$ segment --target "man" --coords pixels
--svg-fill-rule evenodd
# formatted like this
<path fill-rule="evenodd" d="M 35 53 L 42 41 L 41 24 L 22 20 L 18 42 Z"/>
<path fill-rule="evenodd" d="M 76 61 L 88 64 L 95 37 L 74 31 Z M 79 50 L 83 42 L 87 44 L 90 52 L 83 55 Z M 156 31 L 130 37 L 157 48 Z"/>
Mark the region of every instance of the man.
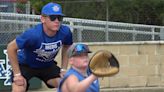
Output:
<path fill-rule="evenodd" d="M 88 47 L 87 45 L 83 44 L 75 44 L 71 46 L 68 50 L 68 56 L 69 60 L 68 58 L 70 65 L 71 63 L 71 67 L 67 72 L 64 77 L 61 81 L 58 89 L 58 92 L 99 92 L 99 84 L 97 76 L 96 76 L 92 74 L 91 73 L 88 68 L 89 59 L 88 54 L 89 53 L 91 52 Z"/>
<path fill-rule="evenodd" d="M 55 3 L 48 3 L 42 8 L 41 15 L 41 24 L 36 25 L 36 26 L 25 31 L 25 32 L 18 36 L 12 41 L 8 44 L 7 49 L 8 54 L 11 66 L 12 66 L 13 74 L 12 92 L 24 92 L 28 89 L 29 85 L 28 81 L 33 77 L 36 77 L 44 81 L 46 85 L 50 88 L 58 87 L 58 83 L 60 79 L 64 74 L 63 69 L 64 71 L 67 67 L 67 57 L 66 52 L 69 47 L 73 42 L 72 39 L 72 34 L 69 28 L 68 27 L 61 24 L 64 16 L 63 12 L 62 14 L 62 9 L 60 5 Z M 56 61 L 54 61 L 55 58 L 60 49 L 61 47 L 62 49 L 62 59 L 61 68 L 58 67 Z"/>

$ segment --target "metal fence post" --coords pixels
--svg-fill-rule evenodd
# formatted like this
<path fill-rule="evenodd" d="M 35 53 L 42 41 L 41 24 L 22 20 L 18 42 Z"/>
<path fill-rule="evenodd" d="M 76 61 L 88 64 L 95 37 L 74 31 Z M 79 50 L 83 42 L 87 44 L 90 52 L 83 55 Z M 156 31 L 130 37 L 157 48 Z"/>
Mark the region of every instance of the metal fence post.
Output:
<path fill-rule="evenodd" d="M 155 40 L 155 36 L 154 32 L 155 32 L 154 28 L 151 28 L 152 34 L 153 32 L 152 37 L 153 42 Z"/>
<path fill-rule="evenodd" d="M 77 29 L 77 40 L 78 42 L 82 42 L 82 33 L 83 29 L 82 28 L 78 28 L 80 29 Z M 81 25 L 80 23 L 79 25 Z"/>
<path fill-rule="evenodd" d="M 160 28 L 160 40 L 164 40 L 164 27 L 162 28 Z"/>

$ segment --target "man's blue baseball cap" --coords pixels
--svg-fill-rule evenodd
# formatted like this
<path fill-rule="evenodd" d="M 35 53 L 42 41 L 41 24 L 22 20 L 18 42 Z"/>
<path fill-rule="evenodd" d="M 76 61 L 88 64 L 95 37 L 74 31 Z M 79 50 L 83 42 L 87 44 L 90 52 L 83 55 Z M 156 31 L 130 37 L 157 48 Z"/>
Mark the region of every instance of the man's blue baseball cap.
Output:
<path fill-rule="evenodd" d="M 62 13 L 62 9 L 61 5 L 60 5 L 56 3 L 51 3 L 53 2 L 46 4 L 42 9 L 41 13 L 45 15 L 49 15 L 47 16 L 51 15 L 55 15 L 66 16 Z"/>

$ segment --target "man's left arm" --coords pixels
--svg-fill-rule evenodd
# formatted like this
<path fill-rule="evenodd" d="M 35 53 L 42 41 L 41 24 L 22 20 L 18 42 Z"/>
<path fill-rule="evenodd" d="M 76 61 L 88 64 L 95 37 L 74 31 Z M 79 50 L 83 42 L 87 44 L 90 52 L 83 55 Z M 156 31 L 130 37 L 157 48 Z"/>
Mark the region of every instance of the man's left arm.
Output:
<path fill-rule="evenodd" d="M 72 45 L 63 45 L 62 50 L 61 56 L 62 54 L 61 58 L 62 57 L 61 61 L 62 59 L 61 65 L 61 69 L 62 69 L 66 70 L 68 65 L 68 59 L 67 52 L 68 48 Z"/>

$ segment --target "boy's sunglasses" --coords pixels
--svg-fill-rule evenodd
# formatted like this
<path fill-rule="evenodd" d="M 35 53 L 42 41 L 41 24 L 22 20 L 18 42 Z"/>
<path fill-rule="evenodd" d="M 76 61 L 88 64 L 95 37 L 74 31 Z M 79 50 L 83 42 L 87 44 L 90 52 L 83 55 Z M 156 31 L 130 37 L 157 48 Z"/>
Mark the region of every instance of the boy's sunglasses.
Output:
<path fill-rule="evenodd" d="M 60 22 L 61 21 L 63 20 L 63 16 L 57 15 L 48 15 L 50 16 L 44 15 L 45 17 L 49 17 L 51 21 L 55 21 L 57 18 Z"/>

